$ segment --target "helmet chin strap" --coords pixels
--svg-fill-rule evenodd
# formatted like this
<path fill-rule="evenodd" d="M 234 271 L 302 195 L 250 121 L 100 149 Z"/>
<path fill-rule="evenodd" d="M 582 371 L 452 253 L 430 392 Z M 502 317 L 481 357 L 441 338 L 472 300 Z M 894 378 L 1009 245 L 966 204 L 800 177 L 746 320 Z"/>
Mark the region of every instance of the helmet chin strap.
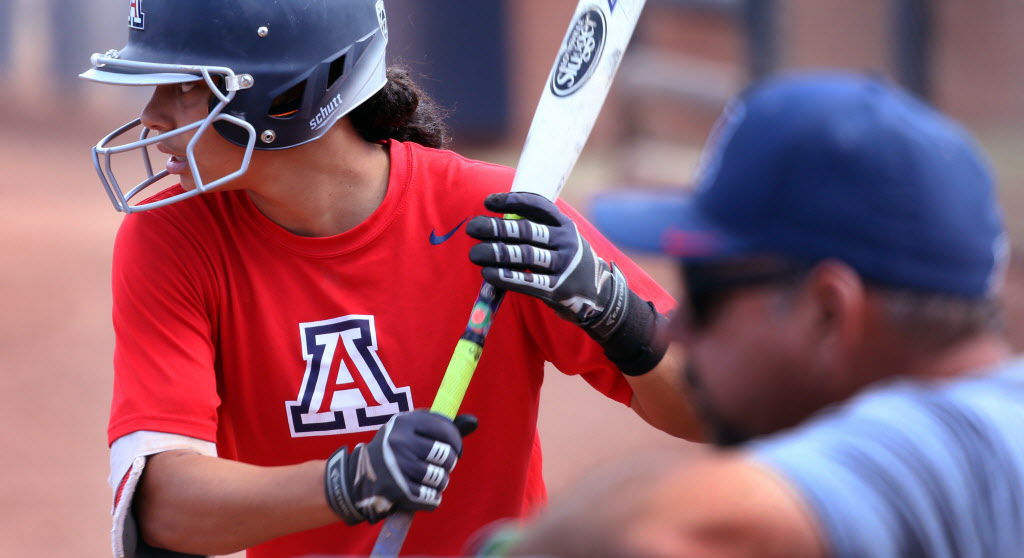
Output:
<path fill-rule="evenodd" d="M 253 78 L 246 74 L 235 74 L 230 68 L 160 64 L 118 60 L 112 56 L 93 55 L 93 62 L 97 67 L 110 66 L 131 70 L 163 73 L 169 75 L 201 75 L 218 101 L 206 118 L 150 138 L 150 130 L 143 127 L 139 140 L 118 146 L 110 146 L 117 138 L 142 125 L 140 118 L 124 125 L 102 139 L 92 150 L 94 167 L 116 210 L 126 213 L 131 213 L 158 208 L 207 192 L 243 175 L 248 169 L 255 146 L 257 131 L 249 122 L 222 112 L 229 102 L 235 97 L 237 90 L 253 86 Z M 167 170 L 154 173 L 148 150 L 149 145 L 196 130 L 186 149 L 186 158 L 195 183 L 194 189 L 171 197 L 143 204 L 130 205 L 130 201 L 153 184 L 169 175 Z M 240 169 L 209 183 L 203 181 L 195 157 L 195 145 L 216 121 L 225 121 L 243 128 L 248 136 Z M 126 192 L 118 182 L 112 167 L 112 155 L 140 149 L 147 178 Z M 223 76 L 226 91 L 221 91 L 213 76 Z"/>

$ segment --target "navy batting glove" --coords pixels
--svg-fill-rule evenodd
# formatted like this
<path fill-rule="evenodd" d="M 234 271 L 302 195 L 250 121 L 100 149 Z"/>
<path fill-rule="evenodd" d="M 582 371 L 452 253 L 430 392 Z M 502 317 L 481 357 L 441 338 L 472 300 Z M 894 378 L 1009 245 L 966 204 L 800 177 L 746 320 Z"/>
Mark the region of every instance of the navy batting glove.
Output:
<path fill-rule="evenodd" d="M 545 302 L 565 318 L 581 326 L 600 341 L 608 339 L 621 322 L 629 291 L 626 279 L 615 265 L 610 266 L 596 254 L 579 232 L 575 224 L 562 213 L 553 202 L 537 194 L 525 193 L 502 193 L 489 196 L 484 202 L 487 209 L 500 213 L 512 213 L 524 218 L 519 220 L 478 216 L 467 225 L 467 234 L 484 242 L 471 248 L 470 261 L 483 267 L 482 273 L 485 279 L 496 287 L 533 296 Z"/>
<path fill-rule="evenodd" d="M 483 278 L 495 287 L 532 296 L 545 302 L 563 317 L 580 326 L 605 349 L 606 354 L 627 375 L 640 375 L 652 369 L 664 355 L 665 347 L 654 347 L 659 316 L 651 304 L 642 300 L 629 288 L 627 280 L 618 267 L 600 258 L 570 219 L 551 201 L 537 194 L 513 192 L 493 194 L 486 198 L 484 207 L 493 212 L 521 216 L 519 220 L 477 216 L 467 224 L 467 234 L 483 242 L 471 248 L 470 261 L 482 267 Z"/>
<path fill-rule="evenodd" d="M 449 482 L 449 476 L 462 452 L 462 438 L 476 429 L 476 418 L 471 415 L 460 415 L 454 422 L 441 415 L 423 410 L 395 415 L 367 444 L 359 444 L 353 448 L 342 447 L 329 458 L 326 465 L 325 486 L 328 503 L 345 522 L 352 525 L 365 521 L 374 523 L 396 510 L 431 511 L 441 503 L 441 494 Z"/>

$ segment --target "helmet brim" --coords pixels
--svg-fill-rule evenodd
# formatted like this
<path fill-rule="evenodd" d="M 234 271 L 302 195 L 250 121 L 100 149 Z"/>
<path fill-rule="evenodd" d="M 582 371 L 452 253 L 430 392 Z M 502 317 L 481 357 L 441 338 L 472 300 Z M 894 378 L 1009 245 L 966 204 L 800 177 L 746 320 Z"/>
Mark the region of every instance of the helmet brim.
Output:
<path fill-rule="evenodd" d="M 129 73 L 110 71 L 106 69 L 93 68 L 79 74 L 80 78 L 95 82 L 113 85 L 140 86 L 153 86 L 184 83 L 204 80 L 202 76 L 182 73 Z"/>

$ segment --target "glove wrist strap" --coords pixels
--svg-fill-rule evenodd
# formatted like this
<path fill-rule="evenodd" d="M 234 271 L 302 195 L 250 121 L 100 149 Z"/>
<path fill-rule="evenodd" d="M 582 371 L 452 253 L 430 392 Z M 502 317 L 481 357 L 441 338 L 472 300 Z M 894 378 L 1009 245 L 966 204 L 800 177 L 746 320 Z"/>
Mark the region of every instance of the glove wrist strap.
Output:
<path fill-rule="evenodd" d="M 643 300 L 630 289 L 626 289 L 627 299 L 624 312 L 618 327 L 603 341 L 595 337 L 604 349 L 605 354 L 620 370 L 624 374 L 630 376 L 640 376 L 652 370 L 662 359 L 667 349 L 667 342 L 657 334 L 662 324 L 666 319 L 657 312 L 651 303 Z"/>
<path fill-rule="evenodd" d="M 325 475 L 325 489 L 327 502 L 335 513 L 348 525 L 354 525 L 362 522 L 367 519 L 354 505 L 348 487 L 346 465 L 348 451 L 346 447 L 341 447 L 327 460 Z"/>
<path fill-rule="evenodd" d="M 621 326 L 628 314 L 630 302 L 629 296 L 631 292 L 628 286 L 628 282 L 617 266 L 612 263 L 611 268 L 612 277 L 608 287 L 612 291 L 607 301 L 604 305 L 605 309 L 591 321 L 585 322 L 580 324 L 592 338 L 603 344 L 607 342 Z"/>

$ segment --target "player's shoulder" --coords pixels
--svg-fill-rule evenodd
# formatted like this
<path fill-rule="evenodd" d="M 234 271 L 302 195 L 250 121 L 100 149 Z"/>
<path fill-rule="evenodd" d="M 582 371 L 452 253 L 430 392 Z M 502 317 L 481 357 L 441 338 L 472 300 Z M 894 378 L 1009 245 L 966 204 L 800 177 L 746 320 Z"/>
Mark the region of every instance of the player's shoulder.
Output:
<path fill-rule="evenodd" d="M 225 210 L 225 198 L 230 197 L 228 192 L 214 191 L 184 199 L 165 206 L 129 214 L 124 219 L 125 224 L 143 227 L 168 227 L 182 229 L 191 224 L 198 224 L 218 219 L 218 214 L 222 214 Z M 179 184 L 167 188 L 141 202 L 146 204 L 160 201 L 184 193 L 183 189 Z"/>
<path fill-rule="evenodd" d="M 427 147 L 416 143 L 398 143 L 406 148 L 418 178 L 427 180 L 432 188 L 445 192 L 474 192 L 482 195 L 509 190 L 515 170 L 507 166 L 470 158 L 450 150 Z"/>
<path fill-rule="evenodd" d="M 166 206 L 133 213 L 126 215 L 118 229 L 115 251 L 129 250 L 134 251 L 159 252 L 161 246 L 180 251 L 188 247 L 209 244 L 218 237 L 218 230 L 231 220 L 230 199 L 235 192 L 211 192 L 191 197 Z M 180 185 L 168 188 L 147 199 L 146 203 L 168 198 L 183 192 Z"/>

